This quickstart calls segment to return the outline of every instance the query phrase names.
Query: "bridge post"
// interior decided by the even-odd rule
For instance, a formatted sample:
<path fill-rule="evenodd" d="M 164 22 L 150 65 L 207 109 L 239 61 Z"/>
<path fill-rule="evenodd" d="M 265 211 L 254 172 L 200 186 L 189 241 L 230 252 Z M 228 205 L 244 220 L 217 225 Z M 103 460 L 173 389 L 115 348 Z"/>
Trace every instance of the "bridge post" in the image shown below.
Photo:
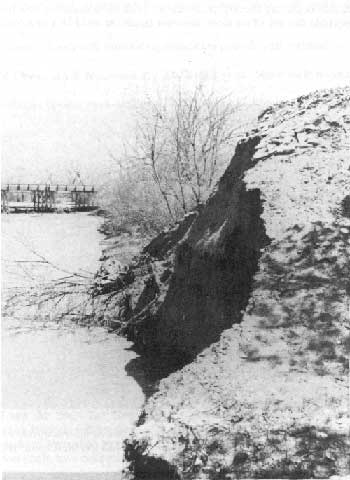
<path fill-rule="evenodd" d="M 56 192 L 54 191 L 50 191 L 50 209 L 51 211 L 55 209 L 56 205 Z"/>
<path fill-rule="evenodd" d="M 1 212 L 8 213 L 9 213 L 8 195 L 8 190 L 1 190 Z"/>

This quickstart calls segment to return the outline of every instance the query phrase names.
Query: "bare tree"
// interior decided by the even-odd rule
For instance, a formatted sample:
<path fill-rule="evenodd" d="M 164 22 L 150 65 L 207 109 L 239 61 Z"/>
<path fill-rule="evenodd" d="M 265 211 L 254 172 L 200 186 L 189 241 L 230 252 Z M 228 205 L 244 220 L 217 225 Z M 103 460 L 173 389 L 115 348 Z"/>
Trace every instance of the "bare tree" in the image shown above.
<path fill-rule="evenodd" d="M 133 152 L 133 157 L 141 161 L 143 166 L 148 170 L 164 201 L 170 218 L 174 222 L 175 216 L 172 207 L 170 198 L 173 194 L 172 189 L 172 183 L 169 177 L 169 165 L 166 161 L 168 155 L 167 151 L 169 147 L 169 139 L 165 128 L 164 119 L 165 112 L 162 114 L 157 106 L 152 104 L 150 109 L 149 116 L 143 115 L 137 123 L 135 144 L 132 148 Z"/>
<path fill-rule="evenodd" d="M 173 157 L 184 211 L 195 204 L 199 204 L 206 200 L 215 182 L 223 172 L 221 168 L 223 156 L 228 154 L 228 147 L 232 148 L 237 128 L 234 128 L 234 118 L 237 107 L 229 102 L 227 98 L 215 96 L 213 93 L 207 94 L 201 85 L 194 89 L 193 94 L 185 96 L 180 89 L 173 105 L 174 118 L 170 120 L 170 129 L 173 148 Z"/>
<path fill-rule="evenodd" d="M 137 122 L 135 143 L 131 147 L 131 156 L 141 161 L 144 166 L 148 168 L 166 206 L 170 220 L 174 220 L 206 200 L 215 182 L 222 173 L 223 158 L 228 155 L 228 151 L 232 148 L 238 128 L 234 126 L 235 114 L 238 107 L 230 103 L 228 98 L 215 96 L 213 93 L 207 94 L 202 86 L 197 86 L 191 94 L 185 94 L 180 87 L 177 93 L 169 102 L 167 106 L 149 101 L 147 114 L 142 114 Z"/>
<path fill-rule="evenodd" d="M 147 100 L 136 113 L 134 135 L 124 140 L 124 154 L 117 155 L 110 149 L 105 149 L 115 170 L 114 178 L 109 178 L 103 190 L 104 194 L 105 207 L 114 213 L 116 229 L 122 226 L 138 225 L 143 230 L 152 233 L 177 220 L 197 206 L 206 201 L 215 184 L 222 174 L 228 163 L 238 137 L 242 132 L 242 125 L 239 121 L 238 105 L 231 102 L 229 98 L 207 92 L 203 86 L 199 85 L 190 92 L 185 91 L 180 87 L 166 102 Z"/>

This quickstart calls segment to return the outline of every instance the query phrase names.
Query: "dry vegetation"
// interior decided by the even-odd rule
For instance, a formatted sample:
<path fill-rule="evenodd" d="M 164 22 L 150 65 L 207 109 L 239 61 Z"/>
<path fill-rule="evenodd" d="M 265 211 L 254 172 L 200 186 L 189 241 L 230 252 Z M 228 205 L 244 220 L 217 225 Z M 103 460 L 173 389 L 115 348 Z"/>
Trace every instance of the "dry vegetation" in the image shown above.
<path fill-rule="evenodd" d="M 191 92 L 186 92 L 181 88 L 165 102 L 148 100 L 136 113 L 136 118 L 134 135 L 124 142 L 124 155 L 116 156 L 112 151 L 108 152 L 117 173 L 114 184 L 107 183 L 103 188 L 104 206 L 111 214 L 111 226 L 116 231 L 131 231 L 136 225 L 146 233 L 154 233 L 182 218 L 187 213 L 205 202 L 228 163 L 230 154 L 243 127 L 238 122 L 239 107 L 227 97 L 221 97 L 213 93 L 208 93 L 203 86 L 198 86 Z"/>

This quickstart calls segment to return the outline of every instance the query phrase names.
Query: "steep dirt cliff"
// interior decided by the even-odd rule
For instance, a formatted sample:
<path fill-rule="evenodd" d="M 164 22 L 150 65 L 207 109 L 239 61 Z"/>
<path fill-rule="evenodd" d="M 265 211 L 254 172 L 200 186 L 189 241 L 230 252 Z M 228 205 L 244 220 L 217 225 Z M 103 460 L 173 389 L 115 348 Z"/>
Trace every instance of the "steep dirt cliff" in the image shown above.
<path fill-rule="evenodd" d="M 173 230 L 154 240 L 129 269 L 129 283 L 120 287 L 118 295 L 127 295 L 130 307 L 128 317 L 123 319 L 122 328 L 142 351 L 159 356 L 159 363 L 170 357 L 174 360 L 167 372 L 174 372 L 160 381 L 158 392 L 149 398 L 138 424 L 125 446 L 126 458 L 135 477 L 186 478 L 320 478 L 350 474 L 349 402 L 348 387 L 350 336 L 350 212 L 350 88 L 318 92 L 271 107 L 260 115 L 257 127 L 239 143 L 231 163 L 208 202 Z"/>

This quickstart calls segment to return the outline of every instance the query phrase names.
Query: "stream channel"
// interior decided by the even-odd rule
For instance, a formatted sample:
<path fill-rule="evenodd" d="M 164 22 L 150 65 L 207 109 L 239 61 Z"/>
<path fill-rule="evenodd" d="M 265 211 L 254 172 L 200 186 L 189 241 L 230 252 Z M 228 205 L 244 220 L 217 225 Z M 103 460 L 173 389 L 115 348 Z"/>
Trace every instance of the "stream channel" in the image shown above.
<path fill-rule="evenodd" d="M 43 288 L 53 280 L 69 276 L 70 272 L 78 273 L 83 280 L 97 270 L 103 246 L 103 236 L 97 231 L 102 219 L 85 213 L 69 214 L 18 214 L 2 215 L 2 304 L 17 294 L 18 300 L 11 300 L 15 308 L 3 310 L 2 329 L 2 406 L 3 428 L 3 472 L 7 472 L 4 478 L 61 478 L 73 480 L 77 478 L 102 479 L 119 479 L 122 468 L 122 442 L 131 431 L 145 400 L 141 387 L 126 371 L 125 367 L 136 358 L 129 342 L 99 327 L 88 327 L 80 325 L 68 318 L 58 322 L 54 304 L 40 314 Z M 37 299 L 35 307 L 38 314 L 29 314 L 30 309 L 22 305 L 27 294 Z"/>

